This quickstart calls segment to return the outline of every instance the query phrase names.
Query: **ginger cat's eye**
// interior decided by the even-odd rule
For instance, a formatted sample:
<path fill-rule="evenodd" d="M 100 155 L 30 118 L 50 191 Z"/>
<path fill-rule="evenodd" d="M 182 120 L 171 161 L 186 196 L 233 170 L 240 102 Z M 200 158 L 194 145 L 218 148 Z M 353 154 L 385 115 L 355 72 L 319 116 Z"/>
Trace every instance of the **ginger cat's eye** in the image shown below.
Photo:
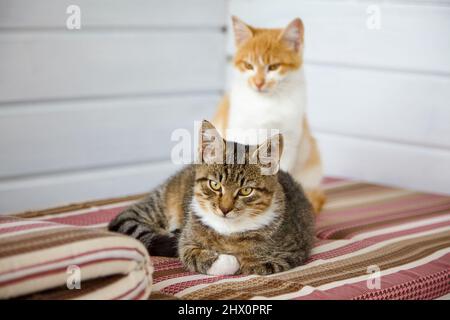
<path fill-rule="evenodd" d="M 244 62 L 244 67 L 248 70 L 253 70 L 253 65 L 247 62 Z"/>
<path fill-rule="evenodd" d="M 212 190 L 216 191 L 220 191 L 221 189 L 221 183 L 217 182 L 213 180 L 209 180 L 209 186 Z"/>
<path fill-rule="evenodd" d="M 253 192 L 253 188 L 249 187 L 246 187 L 239 190 L 239 195 L 244 196 L 248 196 Z"/>
<path fill-rule="evenodd" d="M 274 71 L 278 69 L 280 66 L 280 64 L 278 63 L 276 64 L 272 64 L 268 66 L 268 70 L 270 71 Z"/>

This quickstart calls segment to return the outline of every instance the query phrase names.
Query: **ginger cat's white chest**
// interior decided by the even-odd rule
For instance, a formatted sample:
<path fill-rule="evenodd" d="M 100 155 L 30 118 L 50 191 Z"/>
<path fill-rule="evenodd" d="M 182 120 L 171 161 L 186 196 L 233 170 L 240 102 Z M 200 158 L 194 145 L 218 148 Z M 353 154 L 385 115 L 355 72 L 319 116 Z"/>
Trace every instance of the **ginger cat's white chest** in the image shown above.
<path fill-rule="evenodd" d="M 237 79 L 234 82 L 230 94 L 230 110 L 228 124 L 227 138 L 241 143 L 252 144 L 260 143 L 270 135 L 272 129 L 278 130 L 284 135 L 284 149 L 281 164 L 281 168 L 289 171 L 294 163 L 297 152 L 297 148 L 302 134 L 302 121 L 306 107 L 306 90 L 302 71 L 298 71 L 283 83 L 279 84 L 280 87 L 273 92 L 263 93 L 258 92 L 249 87 L 246 83 Z M 269 130 L 268 133 L 261 129 Z"/>

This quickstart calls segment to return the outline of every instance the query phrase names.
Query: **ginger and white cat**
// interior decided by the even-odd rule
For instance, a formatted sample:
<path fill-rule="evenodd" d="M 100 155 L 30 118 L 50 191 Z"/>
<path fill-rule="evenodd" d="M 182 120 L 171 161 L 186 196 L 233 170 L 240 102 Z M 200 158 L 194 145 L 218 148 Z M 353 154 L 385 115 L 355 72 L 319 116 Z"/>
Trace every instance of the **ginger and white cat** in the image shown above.
<path fill-rule="evenodd" d="M 306 90 L 304 73 L 302 68 L 303 62 L 304 29 L 302 21 L 298 18 L 294 19 L 285 29 L 265 29 L 255 28 L 246 24 L 237 18 L 233 17 L 233 26 L 237 50 L 234 59 L 234 66 L 237 72 L 233 81 L 230 93 L 224 97 L 213 120 L 214 124 L 223 136 L 230 140 L 246 144 L 255 144 L 264 139 L 267 135 L 261 136 L 250 130 L 279 130 L 284 136 L 285 152 L 281 161 L 281 168 L 291 174 L 303 187 L 316 212 L 320 211 L 325 201 L 325 197 L 320 187 L 322 176 L 322 168 L 319 151 L 315 140 L 311 134 L 306 115 Z"/>

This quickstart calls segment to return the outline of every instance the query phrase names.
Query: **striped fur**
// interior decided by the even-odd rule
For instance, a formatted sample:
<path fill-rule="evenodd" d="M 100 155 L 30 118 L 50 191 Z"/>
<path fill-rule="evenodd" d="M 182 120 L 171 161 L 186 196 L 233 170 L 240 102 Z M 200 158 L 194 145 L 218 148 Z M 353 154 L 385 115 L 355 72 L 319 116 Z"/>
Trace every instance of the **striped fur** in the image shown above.
<path fill-rule="evenodd" d="M 194 166 L 191 165 L 175 175 L 164 184 L 158 187 L 154 190 L 144 199 L 126 209 L 113 220 L 109 223 L 109 230 L 125 234 L 140 240 L 146 247 L 151 255 L 158 256 L 177 256 L 178 240 L 184 217 L 182 217 L 185 211 L 183 198 L 189 198 L 189 193 L 193 185 Z M 184 197 L 179 196 L 186 192 Z"/>
<path fill-rule="evenodd" d="M 313 210 L 301 188 L 290 175 L 277 169 L 282 150 L 282 136 L 277 136 L 255 148 L 223 140 L 223 160 L 230 156 L 230 150 L 234 150 L 232 163 L 209 163 L 218 154 L 207 147 L 212 143 L 209 130 L 219 137 L 218 132 L 208 122 L 204 122 L 201 132 L 201 155 L 204 163 L 196 165 L 189 165 L 152 192 L 144 200 L 133 205 L 117 216 L 109 225 L 110 230 L 122 233 L 140 240 L 146 247 L 151 255 L 164 256 L 179 256 L 187 269 L 203 273 L 222 274 L 269 274 L 284 271 L 301 264 L 307 259 L 313 242 Z M 270 175 L 261 174 L 269 165 L 250 161 L 257 156 L 253 151 L 262 149 L 270 153 L 275 162 Z M 211 180 L 220 185 L 220 190 L 216 190 L 211 187 Z M 247 195 L 241 195 L 243 189 L 252 191 Z M 230 269 L 230 260 L 237 266 Z"/>

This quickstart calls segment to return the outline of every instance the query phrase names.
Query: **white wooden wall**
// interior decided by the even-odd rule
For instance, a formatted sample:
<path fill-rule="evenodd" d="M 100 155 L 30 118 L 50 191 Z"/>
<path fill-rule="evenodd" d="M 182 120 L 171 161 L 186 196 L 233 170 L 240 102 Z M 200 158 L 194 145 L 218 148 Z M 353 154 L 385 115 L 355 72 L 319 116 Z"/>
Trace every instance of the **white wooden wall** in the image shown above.
<path fill-rule="evenodd" d="M 182 127 L 192 129 L 192 121 L 211 115 L 225 85 L 225 62 L 233 53 L 232 40 L 222 31 L 231 13 L 259 26 L 282 26 L 298 15 L 306 24 L 306 67 L 309 89 L 309 115 L 323 153 L 326 173 L 450 194 L 450 3 L 444 0 L 380 1 L 319 0 L 309 1 L 287 0 L 46 0 L 0 0 L 0 214 L 64 204 L 72 202 L 144 192 L 163 180 L 175 169 L 169 160 L 171 147 L 170 136 L 173 129 Z M 66 30 L 66 7 L 72 4 L 80 5 L 82 13 L 82 30 Z M 381 30 L 366 29 L 367 6 L 378 3 L 381 10 Z"/>
<path fill-rule="evenodd" d="M 312 1 L 286 0 L 231 0 L 229 7 L 231 13 L 256 26 L 277 27 L 285 25 L 297 15 L 305 22 L 306 38 L 306 69 L 309 97 L 309 116 L 323 155 L 326 174 L 349 177 L 416 189 L 450 194 L 450 1 L 428 1 L 424 0 L 404 1 L 376 1 L 316 0 Z M 381 25 L 379 30 L 366 28 L 368 5 L 377 4 L 381 11 Z M 230 58 L 234 51 L 233 42 L 229 32 L 227 52 Z"/>
<path fill-rule="evenodd" d="M 145 192 L 168 176 L 175 169 L 169 160 L 171 147 L 170 136 L 173 129 L 182 128 L 192 129 L 193 121 L 211 115 L 223 90 L 225 75 L 225 1 L 195 0 L 165 0 L 0 0 L 0 213 L 9 213 L 22 210 L 36 209 L 78 201 Z M 73 3 L 81 8 L 81 30 L 66 30 L 66 8 Z"/>

